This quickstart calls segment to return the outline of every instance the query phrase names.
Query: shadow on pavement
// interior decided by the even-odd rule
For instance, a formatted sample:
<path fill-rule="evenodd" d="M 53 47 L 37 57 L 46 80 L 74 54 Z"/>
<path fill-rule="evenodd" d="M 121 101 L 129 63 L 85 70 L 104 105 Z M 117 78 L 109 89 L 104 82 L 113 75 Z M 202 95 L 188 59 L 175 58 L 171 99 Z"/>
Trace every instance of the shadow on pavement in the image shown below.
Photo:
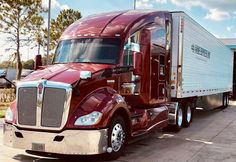
<path fill-rule="evenodd" d="M 108 159 L 107 158 L 107 157 L 103 155 L 94 155 L 74 156 L 73 155 L 69 156 L 62 156 L 62 155 L 55 157 L 56 156 L 46 157 L 35 156 L 28 154 L 19 154 L 15 156 L 12 158 L 21 162 L 54 162 L 95 162 L 112 161 Z"/>

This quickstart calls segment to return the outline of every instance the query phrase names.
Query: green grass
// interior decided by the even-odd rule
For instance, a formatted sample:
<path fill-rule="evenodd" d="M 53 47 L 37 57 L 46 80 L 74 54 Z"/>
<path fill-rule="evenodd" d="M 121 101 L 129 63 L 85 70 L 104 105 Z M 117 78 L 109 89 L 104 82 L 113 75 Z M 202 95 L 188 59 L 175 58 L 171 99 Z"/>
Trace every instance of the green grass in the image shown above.
<path fill-rule="evenodd" d="M 4 118 L 5 116 L 5 114 L 6 110 L 0 110 L 0 118 Z"/>

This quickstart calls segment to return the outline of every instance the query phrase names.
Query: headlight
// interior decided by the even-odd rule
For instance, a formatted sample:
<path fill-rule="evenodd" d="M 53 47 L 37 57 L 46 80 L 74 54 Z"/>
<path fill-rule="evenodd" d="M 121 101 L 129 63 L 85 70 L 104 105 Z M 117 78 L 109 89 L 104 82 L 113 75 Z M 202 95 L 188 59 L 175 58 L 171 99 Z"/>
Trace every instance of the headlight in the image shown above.
<path fill-rule="evenodd" d="M 6 112 L 5 116 L 5 120 L 11 122 L 13 121 L 13 113 L 10 107 L 9 107 Z"/>
<path fill-rule="evenodd" d="M 97 124 L 100 120 L 102 116 L 102 113 L 97 111 L 95 111 L 91 113 L 90 114 L 79 117 L 75 122 L 74 125 L 80 126 L 84 126 L 93 125 Z"/>

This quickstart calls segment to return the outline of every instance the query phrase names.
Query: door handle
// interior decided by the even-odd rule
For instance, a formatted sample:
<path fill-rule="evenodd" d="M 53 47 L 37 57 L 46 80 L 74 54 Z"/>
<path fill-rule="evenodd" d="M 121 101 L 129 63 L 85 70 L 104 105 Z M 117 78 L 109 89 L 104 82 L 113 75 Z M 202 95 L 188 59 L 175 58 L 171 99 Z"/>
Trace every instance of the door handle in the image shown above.
<path fill-rule="evenodd" d="M 164 96 L 165 92 L 165 88 L 162 88 L 162 93 Z"/>

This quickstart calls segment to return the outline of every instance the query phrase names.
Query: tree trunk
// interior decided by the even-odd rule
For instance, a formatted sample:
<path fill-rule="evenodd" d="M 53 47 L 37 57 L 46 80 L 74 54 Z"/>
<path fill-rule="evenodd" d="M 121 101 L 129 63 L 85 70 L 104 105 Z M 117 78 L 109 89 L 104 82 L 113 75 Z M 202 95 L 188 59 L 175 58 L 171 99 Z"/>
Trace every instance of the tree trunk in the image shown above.
<path fill-rule="evenodd" d="M 17 51 L 16 56 L 17 59 L 15 60 L 17 60 L 16 65 L 16 72 L 17 70 L 16 76 L 16 80 L 20 80 L 21 79 L 22 65 L 20 57 L 20 55 L 19 51 Z"/>
<path fill-rule="evenodd" d="M 21 79 L 22 65 L 20 55 L 20 43 L 19 34 L 17 34 L 17 44 L 16 59 L 16 80 L 20 80 Z"/>
<path fill-rule="evenodd" d="M 20 80 L 21 79 L 22 65 L 20 55 L 20 9 L 18 9 L 18 18 L 17 16 L 18 20 L 18 25 L 16 39 L 17 44 L 16 55 L 16 80 Z"/>

